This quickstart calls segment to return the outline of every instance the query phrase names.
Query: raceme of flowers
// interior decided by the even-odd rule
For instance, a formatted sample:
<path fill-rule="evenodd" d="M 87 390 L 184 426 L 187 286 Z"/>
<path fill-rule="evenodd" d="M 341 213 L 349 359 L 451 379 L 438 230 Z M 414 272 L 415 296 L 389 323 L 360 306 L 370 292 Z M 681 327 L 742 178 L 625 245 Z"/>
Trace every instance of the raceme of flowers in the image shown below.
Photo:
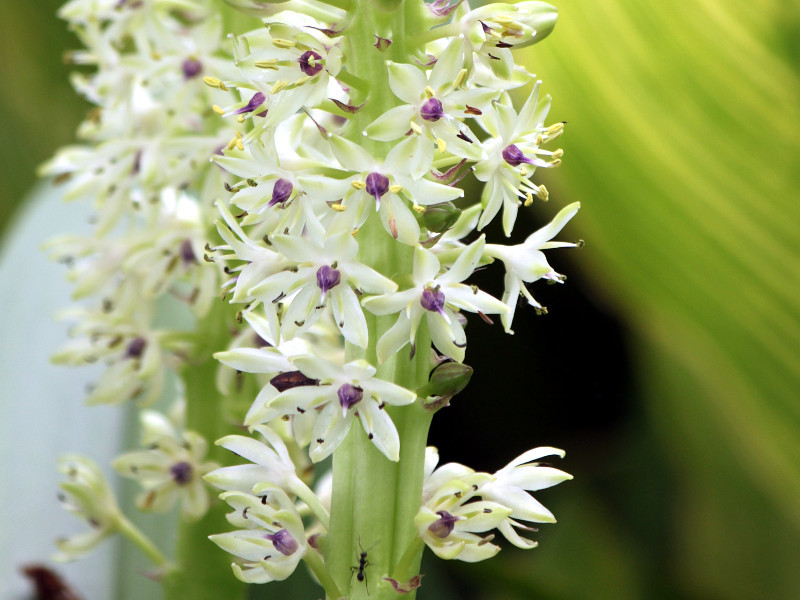
<path fill-rule="evenodd" d="M 385 29 L 370 32 L 380 90 L 362 76 L 356 3 L 295 0 L 278 4 L 233 0 L 229 3 L 258 18 L 252 31 L 232 33 L 227 42 L 213 0 L 71 1 L 61 10 L 86 48 L 70 55 L 72 63 L 94 68 L 74 77 L 75 88 L 96 106 L 79 131 L 82 144 L 61 150 L 43 169 L 64 185 L 67 199 L 90 202 L 94 215 L 92 235 L 66 235 L 49 244 L 53 257 L 68 264 L 79 306 L 66 311 L 74 338 L 55 358 L 70 365 L 102 361 L 107 367 L 89 392 L 90 403 L 151 402 L 162 396 L 171 375 L 194 369 L 200 346 L 196 332 L 215 319 L 227 319 L 213 349 L 219 364 L 214 402 L 224 403 L 224 418 L 247 429 L 215 440 L 184 426 L 184 418 L 149 409 L 141 413 L 143 449 L 119 456 L 112 466 L 143 485 L 139 508 L 163 513 L 179 503 L 184 520 L 196 521 L 210 509 L 209 485 L 221 490 L 233 532 L 208 531 L 213 542 L 234 557 L 233 575 L 250 584 L 286 579 L 303 559 L 330 594 L 337 589 L 320 561 L 319 539 L 330 531 L 335 493 L 328 478 L 313 490 L 313 465 L 332 455 L 359 429 L 386 461 L 400 461 L 403 439 L 394 420 L 404 411 L 439 408 L 465 386 L 468 322 L 497 316 L 508 333 L 521 295 L 538 312 L 545 312 L 527 287 L 540 279 L 563 282 L 542 251 L 582 243 L 552 241 L 579 209 L 577 202 L 561 209 L 550 223 L 514 246 L 488 241 L 485 228 L 496 219 L 507 237 L 513 233 L 520 209 L 550 198 L 545 187 L 532 181 L 536 169 L 558 167 L 563 151 L 551 144 L 564 130 L 563 123 L 545 124 L 550 104 L 535 77 L 514 63 L 513 52 L 546 38 L 555 25 L 556 8 L 541 2 L 489 5 L 472 10 L 466 1 L 416 3 L 421 24 L 400 41 Z M 451 463 L 435 469 L 439 454 L 430 447 L 418 471 L 425 477 L 413 526 L 417 540 L 442 558 L 474 562 L 496 555 L 493 530 L 521 549 L 537 545 L 519 533 L 556 519 L 530 493 L 572 478 L 538 459 L 564 452 L 554 448 L 533 448 L 493 475 Z M 62 558 L 76 557 L 116 530 L 128 534 L 162 566 L 163 561 L 122 518 L 109 487 L 93 464 L 73 457 L 67 466 L 69 507 L 92 525 L 91 534 L 61 544 Z M 413 387 L 388 375 L 387 365 L 423 358 L 431 374 L 429 386 Z M 469 281 L 476 269 L 503 264 L 504 294 L 497 299 Z M 221 466 L 206 456 L 215 444 L 250 463 Z M 456 185 L 470 173 L 483 189 L 476 198 Z M 390 567 L 381 580 L 408 592 L 420 581 L 393 579 Z M 400 270 L 391 257 L 403 255 L 408 269 Z M 165 305 L 182 316 L 163 319 Z M 516 110 L 511 93 L 524 98 Z"/>

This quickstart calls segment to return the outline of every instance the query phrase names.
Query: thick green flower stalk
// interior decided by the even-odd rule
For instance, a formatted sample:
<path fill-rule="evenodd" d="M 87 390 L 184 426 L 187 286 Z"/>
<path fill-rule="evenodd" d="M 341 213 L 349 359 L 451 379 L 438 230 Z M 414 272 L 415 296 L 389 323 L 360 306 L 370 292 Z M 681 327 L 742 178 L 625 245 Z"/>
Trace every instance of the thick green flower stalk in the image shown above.
<path fill-rule="evenodd" d="M 65 362 L 105 361 L 108 366 L 88 401 L 152 400 L 159 396 L 167 369 L 181 374 L 183 407 L 168 417 L 150 409 L 142 413 L 144 449 L 119 456 L 113 467 L 145 487 L 136 504 L 143 510 L 165 511 L 180 502 L 183 521 L 176 550 L 159 553 L 138 532 L 116 526 L 123 518 L 86 517 L 104 525 L 82 551 L 119 529 L 153 557 L 169 598 L 237 596 L 236 579 L 252 585 L 287 579 L 304 560 L 330 599 L 413 597 L 421 583 L 420 560 L 426 546 L 441 558 L 476 562 L 496 555 L 495 530 L 521 549 L 537 545 L 519 533 L 555 518 L 528 493 L 571 478 L 539 460 L 564 451 L 545 447 L 527 451 L 492 475 L 451 463 L 436 468 L 439 453 L 425 443 L 433 414 L 466 386 L 472 370 L 465 365 L 467 312 L 491 325 L 495 314 L 509 334 L 520 295 L 538 311 L 545 311 L 526 286 L 540 279 L 562 282 L 541 251 L 580 244 L 551 241 L 579 209 L 574 203 L 519 245 L 488 244 L 481 230 L 496 218 L 510 236 L 520 208 L 549 194 L 531 179 L 535 169 L 557 167 L 563 152 L 549 144 L 563 132 L 563 124 L 545 125 L 550 97 L 540 97 L 541 83 L 514 62 L 513 51 L 543 40 L 555 26 L 556 8 L 541 2 L 489 5 L 473 10 L 463 1 L 291 0 L 278 4 L 233 0 L 229 3 L 252 17 L 253 31 L 232 31 L 229 44 L 221 44 L 215 6 L 210 1 L 74 2 L 63 9 L 88 47 L 72 60 L 97 66 L 96 73 L 75 80 L 98 108 L 81 132 L 87 144 L 62 151 L 45 170 L 69 182 L 68 196 L 89 199 L 97 211 L 97 231 L 89 238 L 68 237 L 53 243 L 54 255 L 72 264 L 77 296 L 98 298 L 98 306 L 77 311 L 76 343 L 58 355 Z M 505 292 L 499 300 L 468 282 L 472 273 L 497 259 L 505 268 Z M 166 300 L 175 301 L 194 317 L 182 329 L 158 317 Z M 479 198 L 467 198 L 457 183 L 470 174 L 485 185 Z M 518 111 L 510 99 L 515 88 L 528 95 Z M 219 503 L 209 501 L 208 486 L 222 490 Z M 228 527 L 218 518 L 226 506 Z"/>

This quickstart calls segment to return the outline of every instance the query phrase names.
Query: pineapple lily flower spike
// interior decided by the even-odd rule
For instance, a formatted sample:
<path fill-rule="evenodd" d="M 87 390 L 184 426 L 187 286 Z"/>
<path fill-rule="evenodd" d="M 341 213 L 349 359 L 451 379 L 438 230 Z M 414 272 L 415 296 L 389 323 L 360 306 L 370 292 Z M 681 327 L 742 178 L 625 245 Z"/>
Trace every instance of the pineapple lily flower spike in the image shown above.
<path fill-rule="evenodd" d="M 506 237 L 513 233 L 520 210 L 550 195 L 535 179 L 536 169 L 558 167 L 564 151 L 551 145 L 564 131 L 564 123 L 546 124 L 550 103 L 539 80 L 515 63 L 515 53 L 549 36 L 556 22 L 556 8 L 537 1 L 470 7 L 467 1 L 377 0 L 187 0 L 105 1 L 71 0 L 61 11 L 86 48 L 70 54 L 72 62 L 93 67 L 74 78 L 75 86 L 96 107 L 80 130 L 81 144 L 62 149 L 42 170 L 63 186 L 66 199 L 88 202 L 95 213 L 91 236 L 62 235 L 47 246 L 53 258 L 68 265 L 78 304 L 63 314 L 75 323 L 70 344 L 55 357 L 61 363 L 106 365 L 87 397 L 90 403 L 114 404 L 134 399 L 140 411 L 142 447 L 125 452 L 112 463 L 118 473 L 142 485 L 136 504 L 144 511 L 175 512 L 179 521 L 176 546 L 160 549 L 125 518 L 98 466 L 74 455 L 62 463 L 64 505 L 90 525 L 90 532 L 59 541 L 61 559 L 76 558 L 119 532 L 149 556 L 168 600 L 192 597 L 245 598 L 247 585 L 287 579 L 304 561 L 329 599 L 413 597 L 421 582 L 420 561 L 426 546 L 440 558 L 476 562 L 498 554 L 494 530 L 519 548 L 534 548 L 531 523 L 555 523 L 554 515 L 530 494 L 572 478 L 538 460 L 565 453 L 550 446 L 530 449 L 492 475 L 453 462 L 436 468 L 438 452 L 425 446 L 431 419 L 469 383 L 467 331 L 497 316 L 508 333 L 521 296 L 540 313 L 545 311 L 527 288 L 542 279 L 563 283 L 543 252 L 583 244 L 552 241 L 580 208 L 572 203 L 519 245 L 503 245 L 480 232 L 498 216 Z M 499 274 L 505 267 L 505 292 L 498 299 L 472 283 L 473 272 L 486 267 Z M 475 198 L 457 185 L 467 176 L 483 188 Z M 517 109 L 511 90 L 527 95 Z M 249 23 L 243 30 L 224 31 L 232 23 Z"/>

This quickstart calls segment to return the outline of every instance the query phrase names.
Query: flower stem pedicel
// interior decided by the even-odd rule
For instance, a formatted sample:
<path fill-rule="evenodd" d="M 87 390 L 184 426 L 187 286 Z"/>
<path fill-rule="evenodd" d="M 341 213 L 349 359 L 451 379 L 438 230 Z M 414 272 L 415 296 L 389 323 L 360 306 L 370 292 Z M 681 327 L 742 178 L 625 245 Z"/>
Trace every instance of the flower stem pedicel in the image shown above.
<path fill-rule="evenodd" d="M 280 3 L 229 0 L 246 17 L 210 0 L 72 1 L 61 10 L 86 47 L 70 58 L 95 70 L 75 77 L 76 88 L 97 106 L 79 131 L 83 144 L 64 149 L 43 169 L 65 185 L 67 197 L 91 202 L 97 215 L 92 237 L 65 236 L 51 243 L 52 255 L 68 264 L 82 308 L 72 310 L 74 341 L 56 357 L 67 364 L 101 361 L 108 365 L 88 397 L 93 403 L 152 402 L 161 395 L 170 372 L 183 382 L 169 416 L 149 408 L 142 412 L 143 448 L 118 457 L 113 467 L 144 486 L 136 505 L 142 510 L 167 511 L 179 503 L 181 521 L 176 549 L 158 549 L 123 517 L 99 471 L 86 458 L 67 459 L 69 508 L 87 520 L 94 532 L 60 543 L 62 558 L 74 558 L 116 531 L 130 537 L 152 560 L 169 598 L 243 598 L 242 582 L 257 584 L 286 579 L 303 560 L 331 599 L 413 597 L 425 545 L 441 558 L 479 561 L 496 555 L 495 531 L 522 549 L 537 545 L 519 533 L 555 517 L 529 494 L 571 478 L 538 460 L 564 452 L 551 447 L 529 450 L 492 475 L 452 463 L 436 467 L 439 453 L 425 443 L 433 414 L 466 386 L 472 371 L 466 364 L 468 320 L 497 316 L 508 333 L 521 295 L 538 311 L 544 310 L 526 286 L 540 279 L 562 282 L 541 251 L 579 244 L 551 241 L 579 208 L 573 203 L 520 245 L 489 244 L 480 230 L 497 218 L 510 236 L 520 207 L 548 198 L 547 189 L 531 180 L 536 168 L 557 167 L 564 152 L 550 143 L 563 132 L 563 124 L 545 125 L 550 99 L 540 96 L 541 83 L 514 62 L 514 52 L 546 38 L 555 25 L 556 8 L 541 2 L 493 4 L 472 10 L 465 1 L 290 0 Z M 505 292 L 499 300 L 469 282 L 474 271 L 497 260 L 505 266 Z M 484 184 L 479 198 L 467 197 L 457 183 L 470 174 Z M 332 455 L 331 472 L 313 481 L 314 465 Z M 511 90 L 528 95 L 519 111 L 511 104 Z M 240 29 L 222 38 L 223 24 Z"/>

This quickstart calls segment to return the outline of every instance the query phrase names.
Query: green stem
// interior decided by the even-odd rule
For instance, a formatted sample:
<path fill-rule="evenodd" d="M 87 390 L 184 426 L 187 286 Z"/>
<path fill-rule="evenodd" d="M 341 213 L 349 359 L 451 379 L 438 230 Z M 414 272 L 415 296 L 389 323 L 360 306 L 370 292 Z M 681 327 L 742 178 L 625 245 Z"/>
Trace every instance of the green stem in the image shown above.
<path fill-rule="evenodd" d="M 144 555 L 158 567 L 164 567 L 168 565 L 168 560 L 158 549 L 148 537 L 123 515 L 120 514 L 117 520 L 117 530 L 137 547 L 141 550 Z"/>
<path fill-rule="evenodd" d="M 231 557 L 208 540 L 208 534 L 223 532 L 232 529 L 225 516 L 227 506 L 217 500 L 201 520 L 193 522 L 183 521 L 179 524 L 175 566 L 164 578 L 164 600 L 181 600 L 188 598 L 195 600 L 233 600 L 246 597 L 248 587 L 235 579 L 230 567 Z M 215 375 L 218 364 L 212 357 L 213 352 L 224 349 L 229 341 L 229 326 L 234 317 L 230 307 L 219 301 L 206 317 L 197 324 L 197 361 L 186 365 L 181 373 L 185 385 L 186 405 L 186 428 L 200 434 L 210 442 L 208 458 L 222 465 L 232 463 L 233 455 L 222 448 L 214 445 L 213 441 L 235 432 L 225 415 L 225 406 L 216 388 Z"/>
<path fill-rule="evenodd" d="M 350 599 L 382 600 L 399 597 L 383 577 L 397 572 L 398 576 L 409 577 L 418 572 L 423 546 L 414 542 L 417 537 L 412 520 L 420 507 L 426 442 L 431 415 L 418 404 L 388 409 L 400 437 L 400 460 L 395 464 L 378 451 L 359 426 L 355 425 L 333 456 L 333 491 L 330 530 L 324 547 L 327 566 L 339 589 Z M 388 13 L 371 0 L 361 0 L 354 9 L 346 46 L 348 73 L 369 85 L 367 89 L 353 88 L 351 103 L 356 104 L 369 100 L 365 108 L 354 115 L 348 129 L 349 136 L 380 159 L 392 145 L 364 138 L 360 133 L 366 125 L 399 102 L 390 91 L 385 61 L 412 62 L 411 51 L 404 32 L 414 30 L 425 7 L 419 0 L 406 0 L 396 12 Z M 430 336 L 424 319 L 416 335 L 417 352 L 412 356 L 408 346 L 379 366 L 376 354 L 376 342 L 393 324 L 396 316 L 377 317 L 366 313 L 370 343 L 366 350 L 347 344 L 346 360 L 362 358 L 377 366 L 377 376 L 413 390 L 425 383 L 430 369 Z M 413 270 L 413 248 L 396 241 L 385 231 L 377 213 L 373 213 L 358 233 L 359 259 L 383 275 L 398 280 Z M 375 35 L 392 39 L 392 45 L 383 53 L 374 46 Z M 363 563 L 364 578 L 355 577 Z M 406 551 L 410 545 L 417 549 L 410 557 Z M 413 600 L 414 592 L 403 597 Z"/>
<path fill-rule="evenodd" d="M 340 591 L 325 565 L 315 550 L 311 549 L 304 555 L 303 559 L 317 578 L 324 589 L 329 598 L 338 599 L 342 596 Z"/>

